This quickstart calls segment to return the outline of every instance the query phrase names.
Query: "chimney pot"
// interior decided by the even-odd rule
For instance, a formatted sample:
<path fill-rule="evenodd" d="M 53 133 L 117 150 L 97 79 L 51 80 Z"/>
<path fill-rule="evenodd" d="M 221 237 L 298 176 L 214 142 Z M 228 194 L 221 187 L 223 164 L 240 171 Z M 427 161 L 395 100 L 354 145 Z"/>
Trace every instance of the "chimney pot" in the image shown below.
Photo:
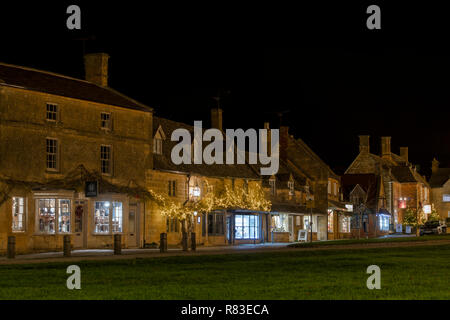
<path fill-rule="evenodd" d="M 223 131 L 222 122 L 222 114 L 223 112 L 221 108 L 212 108 L 211 111 L 211 127 L 214 128 L 218 129 L 221 131 Z"/>
<path fill-rule="evenodd" d="M 381 156 L 384 158 L 389 159 L 391 159 L 391 146 L 390 141 L 391 143 L 391 137 L 381 137 L 382 152 Z"/>
<path fill-rule="evenodd" d="M 100 86 L 104 86 L 104 87 L 108 86 L 108 65 L 109 55 L 105 53 L 91 53 L 84 56 L 85 70 L 85 80 L 96 84 Z"/>
<path fill-rule="evenodd" d="M 408 162 L 408 147 L 400 147 L 400 156 L 404 159 L 407 164 Z"/>
<path fill-rule="evenodd" d="M 369 153 L 370 151 L 369 141 L 370 137 L 369 135 L 359 135 L 359 151 L 361 152 L 365 152 Z"/>

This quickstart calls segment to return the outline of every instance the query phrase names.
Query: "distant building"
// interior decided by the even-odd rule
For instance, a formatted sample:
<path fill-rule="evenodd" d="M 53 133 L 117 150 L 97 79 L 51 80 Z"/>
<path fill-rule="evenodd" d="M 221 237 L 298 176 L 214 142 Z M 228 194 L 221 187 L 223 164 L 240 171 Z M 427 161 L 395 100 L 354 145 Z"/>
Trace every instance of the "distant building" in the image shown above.
<path fill-rule="evenodd" d="M 439 168 L 439 162 L 435 159 L 433 159 L 432 164 L 432 174 L 429 183 L 431 187 L 431 197 L 434 207 L 440 216 L 441 220 L 445 220 L 450 217 L 450 168 Z"/>
<path fill-rule="evenodd" d="M 392 231 L 396 224 L 403 222 L 404 213 L 407 208 L 419 209 L 423 209 L 430 205 L 430 186 L 426 180 L 409 161 L 408 156 L 408 147 L 400 147 L 400 155 L 393 153 L 390 146 L 391 137 L 381 137 L 381 155 L 377 155 L 370 153 L 369 136 L 359 136 L 360 141 L 359 146 L 359 153 L 353 162 L 346 171 L 344 177 L 349 175 L 367 175 L 365 178 L 371 180 L 355 184 L 360 184 L 361 191 L 367 192 L 368 186 L 373 186 L 371 192 L 376 192 L 370 201 L 375 201 L 371 209 L 380 211 L 382 208 L 383 214 L 378 219 L 378 225 L 382 225 L 384 231 L 386 223 L 384 216 L 386 214 L 390 215 L 389 222 L 392 226 Z M 344 186 L 347 190 L 351 187 L 353 182 L 347 182 L 350 183 Z M 343 179 L 346 181 L 351 181 L 351 177 Z M 364 176 L 360 176 L 359 179 L 363 179 Z M 370 175 L 374 175 L 375 179 Z"/>

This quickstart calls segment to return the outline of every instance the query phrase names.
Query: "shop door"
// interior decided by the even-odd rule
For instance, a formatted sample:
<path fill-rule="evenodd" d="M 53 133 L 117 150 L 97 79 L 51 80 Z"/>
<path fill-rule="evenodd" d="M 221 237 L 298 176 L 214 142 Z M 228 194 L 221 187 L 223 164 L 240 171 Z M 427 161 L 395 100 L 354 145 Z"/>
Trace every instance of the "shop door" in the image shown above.
<path fill-rule="evenodd" d="M 139 216 L 138 205 L 136 204 L 131 204 L 129 205 L 128 226 L 128 247 L 138 247 L 138 233 L 139 235 L 138 226 L 138 220 Z"/>
<path fill-rule="evenodd" d="M 323 240 L 327 240 L 327 221 L 326 217 L 322 216 L 317 216 L 317 239 L 323 241 Z"/>
<path fill-rule="evenodd" d="M 74 214 L 75 218 L 73 244 L 74 248 L 79 248 L 79 249 L 87 247 L 87 214 L 86 205 L 84 201 L 75 201 L 75 210 Z"/>
<path fill-rule="evenodd" d="M 294 217 L 290 215 L 289 218 L 289 222 L 288 220 L 289 226 L 289 241 L 292 242 L 294 241 L 294 236 L 295 238 L 294 231 Z"/>

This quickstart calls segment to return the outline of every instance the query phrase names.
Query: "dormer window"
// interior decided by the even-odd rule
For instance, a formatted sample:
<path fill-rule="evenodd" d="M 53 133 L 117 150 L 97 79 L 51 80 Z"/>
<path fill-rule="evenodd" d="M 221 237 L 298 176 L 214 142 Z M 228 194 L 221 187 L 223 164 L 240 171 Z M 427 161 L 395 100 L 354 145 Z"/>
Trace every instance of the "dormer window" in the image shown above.
<path fill-rule="evenodd" d="M 103 112 L 101 114 L 101 129 L 109 131 L 110 130 L 112 130 L 112 117 L 111 113 Z"/>
<path fill-rule="evenodd" d="M 156 154 L 160 154 L 161 156 L 162 152 L 162 139 L 158 138 L 154 138 L 153 151 Z"/>

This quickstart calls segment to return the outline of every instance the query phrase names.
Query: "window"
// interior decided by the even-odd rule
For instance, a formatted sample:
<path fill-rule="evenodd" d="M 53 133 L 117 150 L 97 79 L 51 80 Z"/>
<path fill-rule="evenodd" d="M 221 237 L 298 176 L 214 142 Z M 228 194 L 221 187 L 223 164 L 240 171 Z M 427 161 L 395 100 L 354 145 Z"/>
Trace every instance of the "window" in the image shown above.
<path fill-rule="evenodd" d="M 122 203 L 120 202 L 113 202 L 113 206 L 112 223 L 112 229 L 113 233 L 117 233 L 122 232 L 122 225 L 123 217 L 122 213 L 123 213 L 122 207 Z"/>
<path fill-rule="evenodd" d="M 328 194 L 331 194 L 331 183 L 332 182 L 328 181 Z"/>
<path fill-rule="evenodd" d="M 443 202 L 450 202 L 450 194 L 444 194 L 443 197 Z"/>
<path fill-rule="evenodd" d="M 288 181 L 289 195 L 292 196 L 294 195 L 294 181 Z"/>
<path fill-rule="evenodd" d="M 276 194 L 276 183 L 275 179 L 270 179 L 269 182 L 270 188 L 270 192 L 272 196 L 275 196 Z"/>
<path fill-rule="evenodd" d="M 211 235 L 223 235 L 224 233 L 224 214 L 222 213 L 209 213 L 207 217 L 208 229 L 208 234 Z"/>
<path fill-rule="evenodd" d="M 189 195 L 192 197 L 200 197 L 201 193 L 200 187 L 196 186 L 192 187 L 190 187 L 189 191 Z"/>
<path fill-rule="evenodd" d="M 176 196 L 176 181 L 174 180 L 170 181 L 168 181 L 168 195 L 171 196 Z"/>
<path fill-rule="evenodd" d="M 333 183 L 334 187 L 334 195 L 337 196 L 337 183 Z"/>
<path fill-rule="evenodd" d="M 48 121 L 52 121 L 56 122 L 58 119 L 58 106 L 55 104 L 47 103 L 46 108 L 46 120 Z"/>
<path fill-rule="evenodd" d="M 405 209 L 407 206 L 407 199 L 405 198 L 401 198 L 399 199 L 399 203 L 398 207 L 401 209 Z"/>
<path fill-rule="evenodd" d="M 351 218 L 348 216 L 340 216 L 339 219 L 339 224 L 340 232 L 344 233 L 348 233 L 350 232 L 351 222 Z"/>
<path fill-rule="evenodd" d="M 108 130 L 112 130 L 112 118 L 111 113 L 103 112 L 101 114 L 101 129 Z"/>
<path fill-rule="evenodd" d="M 328 232 L 330 233 L 334 232 L 333 226 L 334 228 L 334 213 L 333 211 L 329 211 L 328 216 Z"/>
<path fill-rule="evenodd" d="M 167 218 L 166 221 L 166 231 L 169 232 L 179 232 L 179 222 L 177 218 Z"/>
<path fill-rule="evenodd" d="M 158 138 L 154 138 L 153 148 L 153 152 L 156 154 L 162 154 L 162 139 Z"/>
<path fill-rule="evenodd" d="M 101 147 L 101 173 L 104 174 L 111 174 L 111 146 L 103 145 Z"/>
<path fill-rule="evenodd" d="M 122 232 L 123 222 L 123 210 L 122 203 L 114 201 L 113 202 L 107 201 L 96 201 L 95 204 L 95 213 L 94 217 L 95 233 L 101 233 L 105 234 L 110 233 L 110 229 L 114 233 Z"/>
<path fill-rule="evenodd" d="M 43 233 L 47 233 L 54 234 L 56 231 L 56 222 L 59 224 L 57 229 L 59 233 L 66 233 L 70 232 L 71 220 L 71 201 L 68 199 L 56 199 L 52 198 L 50 199 L 38 199 L 38 216 L 39 222 L 37 227 L 39 232 Z"/>
<path fill-rule="evenodd" d="M 272 216 L 272 224 L 274 228 L 273 231 L 276 232 L 288 232 L 289 230 L 288 219 L 288 215 L 286 214 L 278 214 L 280 215 L 276 215 Z"/>
<path fill-rule="evenodd" d="M 296 225 L 299 226 L 301 225 L 301 217 L 297 215 L 296 218 Z"/>
<path fill-rule="evenodd" d="M 384 215 L 380 215 L 379 218 L 379 227 L 380 231 L 389 231 L 389 216 Z"/>
<path fill-rule="evenodd" d="M 25 198 L 21 197 L 12 197 L 12 231 L 15 232 L 25 231 Z"/>
<path fill-rule="evenodd" d="M 48 138 L 46 140 L 46 166 L 47 170 L 56 171 L 58 170 L 58 142 L 56 139 Z"/>
<path fill-rule="evenodd" d="M 255 215 L 235 215 L 235 239 L 259 239 L 259 217 Z"/>

